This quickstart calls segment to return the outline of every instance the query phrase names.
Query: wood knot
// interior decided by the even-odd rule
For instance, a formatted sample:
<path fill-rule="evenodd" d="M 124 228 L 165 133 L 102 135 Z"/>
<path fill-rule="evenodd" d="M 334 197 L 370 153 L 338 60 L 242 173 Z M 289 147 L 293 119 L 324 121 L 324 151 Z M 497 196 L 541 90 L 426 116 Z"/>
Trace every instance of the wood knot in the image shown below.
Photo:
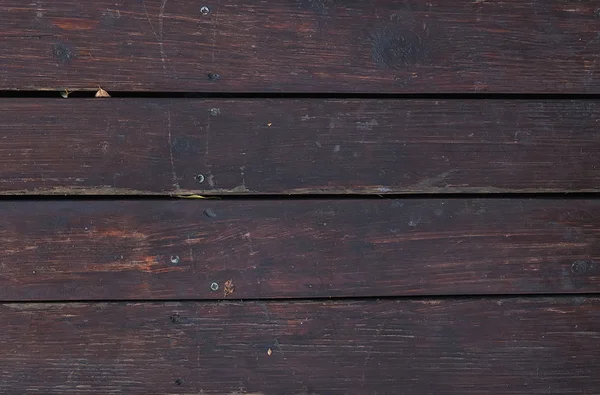
<path fill-rule="evenodd" d="M 379 66 L 395 69 L 405 68 L 405 67 L 422 63 L 425 58 L 425 49 L 424 45 L 428 35 L 426 31 L 415 31 L 403 28 L 384 28 L 374 32 L 372 36 L 373 47 L 372 50 L 372 58 Z"/>
<path fill-rule="evenodd" d="M 571 272 L 575 274 L 583 274 L 589 271 L 594 268 L 594 264 L 593 262 L 589 262 L 582 260 L 578 260 L 573 263 L 571 267 Z"/>

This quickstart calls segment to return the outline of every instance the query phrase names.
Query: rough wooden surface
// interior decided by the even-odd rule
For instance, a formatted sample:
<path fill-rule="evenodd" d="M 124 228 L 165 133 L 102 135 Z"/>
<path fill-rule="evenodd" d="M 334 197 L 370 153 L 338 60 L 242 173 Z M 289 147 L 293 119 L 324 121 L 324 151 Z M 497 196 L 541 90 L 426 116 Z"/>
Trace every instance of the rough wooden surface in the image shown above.
<path fill-rule="evenodd" d="M 408 100 L 210 100 L 160 99 L 20 100 L 0 99 L 0 126 L 3 131 L 0 148 L 0 194 L 233 194 L 388 193 L 598 191 L 600 184 L 600 135 L 597 131 L 600 112 L 596 101 Z"/>
<path fill-rule="evenodd" d="M 600 43 L 598 32 L 600 1 L 560 0 L 458 1 L 432 0 L 427 2 L 412 0 L 272 0 L 268 1 L 210 0 L 205 2 L 153 0 L 133 1 L 120 0 L 24 2 L 20 0 L 1 0 L 0 5 L 0 29 L 4 32 L 0 40 L 0 89 L 96 89 L 98 85 L 110 90 L 200 91 L 377 92 L 587 92 L 598 93 L 600 84 L 595 76 Z"/>
<path fill-rule="evenodd" d="M 220 201 L 216 200 L 128 201 L 5 202 L 1 205 L 0 298 L 5 301 L 34 300 L 211 299 L 419 295 L 460 294 L 574 293 L 598 291 L 600 252 L 600 202 L 593 200 L 521 200 L 408 199 L 398 200 Z M 233 283 L 232 292 L 226 292 L 228 279 Z M 220 286 L 217 291 L 210 290 L 213 282 Z"/>
<path fill-rule="evenodd" d="M 78 304 L 13 304 L 0 306 L 3 329 L 0 333 L 0 389 L 2 393 L 86 394 L 90 393 L 165 394 L 430 394 L 453 395 L 476 394 L 572 394 L 593 393 L 600 385 L 600 367 L 598 363 L 600 300 L 596 298 L 561 298 L 527 299 L 506 299 L 427 300 L 423 301 L 370 301 L 311 303 L 254 303 Z"/>

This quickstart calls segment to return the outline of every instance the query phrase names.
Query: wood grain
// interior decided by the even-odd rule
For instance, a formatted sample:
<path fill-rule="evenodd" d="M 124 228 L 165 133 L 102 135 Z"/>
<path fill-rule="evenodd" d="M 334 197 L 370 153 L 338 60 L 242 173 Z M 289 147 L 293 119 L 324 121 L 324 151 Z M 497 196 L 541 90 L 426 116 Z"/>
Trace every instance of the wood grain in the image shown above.
<path fill-rule="evenodd" d="M 600 367 L 598 363 L 600 300 L 596 298 L 529 298 L 483 300 L 367 301 L 312 303 L 255 303 L 79 304 L 13 304 L 0 306 L 3 323 L 0 339 L 3 351 L 0 355 L 0 389 L 3 393 L 86 394 L 126 393 L 131 394 L 371 394 L 426 393 L 448 395 L 481 394 L 583 394 L 600 386 Z"/>
<path fill-rule="evenodd" d="M 600 183 L 600 135 L 597 131 L 600 113 L 597 101 L 569 100 L 526 101 L 480 100 L 235 100 L 213 99 L 209 100 L 161 99 L 20 100 L 0 99 L 0 127 L 3 131 L 0 149 L 0 194 L 203 194 L 268 194 L 361 193 L 368 194 L 462 192 L 559 192 L 598 191 Z"/>
<path fill-rule="evenodd" d="M 425 2 L 413 0 L 273 0 L 260 2 L 232 0 L 183 1 L 149 0 L 140 1 L 108 0 L 85 1 L 63 0 L 24 3 L 19 0 L 1 0 L 0 5 L 0 28 L 4 33 L 0 40 L 0 89 L 50 89 L 91 90 L 101 86 L 108 90 L 134 91 L 329 92 L 405 93 L 476 92 L 599 93 L 600 84 L 595 76 L 600 66 L 596 63 L 600 47 L 598 32 L 600 1 L 559 0 L 459 1 L 435 0 Z"/>
<path fill-rule="evenodd" d="M 363 200 L 243 201 L 194 200 L 164 201 L 35 201 L 5 202 L 0 206 L 0 214 L 4 220 L 0 225 L 0 299 L 4 301 L 89 300 L 290 298 L 427 295 L 570 293 L 596 293 L 600 277 L 600 200 L 533 199 L 431 200 L 416 199 L 388 200 Z M 230 280 L 233 286 L 228 293 L 226 283 Z M 210 290 L 214 282 L 219 290 Z"/>

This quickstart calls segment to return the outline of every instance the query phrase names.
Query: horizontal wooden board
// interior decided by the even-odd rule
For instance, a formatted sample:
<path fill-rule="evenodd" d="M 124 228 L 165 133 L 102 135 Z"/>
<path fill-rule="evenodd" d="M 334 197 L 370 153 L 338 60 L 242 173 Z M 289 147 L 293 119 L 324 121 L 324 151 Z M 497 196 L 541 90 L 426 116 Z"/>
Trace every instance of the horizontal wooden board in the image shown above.
<path fill-rule="evenodd" d="M 544 92 L 599 92 L 600 84 L 595 76 L 600 45 L 598 34 L 600 1 L 561 0 L 457 1 L 433 0 L 426 2 L 414 0 L 271 0 L 267 1 L 211 0 L 205 2 L 154 0 L 131 1 L 117 0 L 30 2 L 3 0 L 0 6 L 0 89 L 95 89 L 99 85 L 112 90 L 296 92 Z"/>
<path fill-rule="evenodd" d="M 574 394 L 591 393 L 600 386 L 600 367 L 598 363 L 600 300 L 596 298 L 561 298 L 519 299 L 481 300 L 371 301 L 311 303 L 256 303 L 76 304 L 12 304 L 0 306 L 2 318 L 0 365 L 0 389 L 2 393 L 86 394 L 90 393 L 165 394 L 438 394 L 447 395 L 482 394 Z"/>
<path fill-rule="evenodd" d="M 457 192 L 567 192 L 600 190 L 600 135 L 598 131 L 600 112 L 597 101 L 409 100 L 210 100 L 160 99 L 18 100 L 0 99 L 0 127 L 2 131 L 0 150 L 0 194 L 248 194 L 373 193 L 377 194 Z"/>
<path fill-rule="evenodd" d="M 6 301 L 85 300 L 301 298 L 364 296 L 551 293 L 596 293 L 600 277 L 600 200 L 467 200 L 461 199 L 439 200 L 372 200 L 239 201 L 199 200 L 157 201 L 5 201 L 0 206 L 0 299 Z"/>

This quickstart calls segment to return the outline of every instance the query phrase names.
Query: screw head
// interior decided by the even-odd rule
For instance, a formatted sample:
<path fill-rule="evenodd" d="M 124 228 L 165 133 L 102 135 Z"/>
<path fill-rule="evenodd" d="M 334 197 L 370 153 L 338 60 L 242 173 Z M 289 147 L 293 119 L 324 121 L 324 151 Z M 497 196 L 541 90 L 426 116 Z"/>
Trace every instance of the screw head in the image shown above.
<path fill-rule="evenodd" d="M 198 183 L 202 183 L 204 182 L 205 178 L 202 174 L 197 174 L 195 177 L 195 178 Z"/>
<path fill-rule="evenodd" d="M 220 79 L 220 74 L 216 73 L 210 73 L 206 75 L 208 76 L 209 81 L 216 81 Z"/>
<path fill-rule="evenodd" d="M 202 14 L 203 15 L 208 15 L 210 13 L 210 9 L 206 6 L 202 6 L 200 10 L 200 11 Z"/>
<path fill-rule="evenodd" d="M 218 283 L 214 282 L 210 285 L 210 289 L 213 291 L 216 291 L 220 288 L 219 287 Z"/>
<path fill-rule="evenodd" d="M 215 117 L 219 115 L 220 113 L 220 112 L 219 108 L 211 108 L 209 112 L 211 116 Z"/>
<path fill-rule="evenodd" d="M 170 260 L 172 264 L 177 264 L 181 261 L 180 260 L 179 256 L 175 255 L 174 255 L 170 257 Z"/>

